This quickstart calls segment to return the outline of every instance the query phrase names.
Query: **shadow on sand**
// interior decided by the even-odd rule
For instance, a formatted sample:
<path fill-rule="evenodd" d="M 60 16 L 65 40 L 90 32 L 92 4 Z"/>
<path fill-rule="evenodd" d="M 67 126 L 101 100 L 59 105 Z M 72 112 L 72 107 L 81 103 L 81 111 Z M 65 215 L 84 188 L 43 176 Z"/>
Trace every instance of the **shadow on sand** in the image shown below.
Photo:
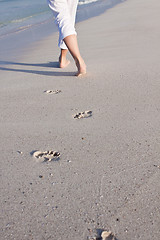
<path fill-rule="evenodd" d="M 7 61 L 0 61 L 0 70 L 5 71 L 19 72 L 35 74 L 49 76 L 75 76 L 75 72 L 70 72 L 58 71 L 52 70 L 54 71 L 48 71 L 30 70 L 21 69 L 6 67 L 6 65 L 9 65 L 23 66 L 40 67 L 44 67 L 55 68 L 59 68 L 59 63 L 57 62 L 39 63 L 38 64 L 32 63 L 22 63 Z M 4 65 L 4 67 L 1 66 Z"/>

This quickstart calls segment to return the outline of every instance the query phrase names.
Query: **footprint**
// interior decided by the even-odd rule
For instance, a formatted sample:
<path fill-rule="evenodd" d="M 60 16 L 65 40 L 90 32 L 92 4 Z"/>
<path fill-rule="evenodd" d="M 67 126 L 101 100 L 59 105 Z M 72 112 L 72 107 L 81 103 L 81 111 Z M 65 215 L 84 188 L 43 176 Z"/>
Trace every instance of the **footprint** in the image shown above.
<path fill-rule="evenodd" d="M 83 111 L 85 112 L 78 113 L 73 116 L 73 118 L 78 119 L 91 117 L 92 115 L 92 111 Z"/>
<path fill-rule="evenodd" d="M 101 235 L 102 239 L 103 240 L 116 240 L 116 238 L 115 237 L 111 231 L 107 232 L 109 231 L 103 231 Z"/>
<path fill-rule="evenodd" d="M 88 238 L 86 239 L 91 240 L 118 240 L 116 238 L 111 231 L 107 232 L 109 231 L 102 231 L 101 235 L 99 232 L 100 229 L 97 229 L 97 233 L 94 234 L 99 236 L 88 236 Z M 95 231 L 92 231 L 90 228 L 90 231 L 93 235 Z"/>
<path fill-rule="evenodd" d="M 61 90 L 48 90 L 44 91 L 46 94 L 57 94 L 61 92 Z"/>
<path fill-rule="evenodd" d="M 55 151 L 49 150 L 51 151 L 43 151 L 45 152 L 40 151 L 36 151 L 33 153 L 33 157 L 34 157 L 36 158 L 38 162 L 46 162 L 55 161 L 59 160 L 60 154 L 60 153 Z"/>

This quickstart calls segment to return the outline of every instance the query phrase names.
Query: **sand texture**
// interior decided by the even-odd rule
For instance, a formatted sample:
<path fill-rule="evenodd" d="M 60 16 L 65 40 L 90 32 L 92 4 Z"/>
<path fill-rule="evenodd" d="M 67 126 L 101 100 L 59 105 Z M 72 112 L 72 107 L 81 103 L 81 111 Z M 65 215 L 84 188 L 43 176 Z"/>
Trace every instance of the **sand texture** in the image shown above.
<path fill-rule="evenodd" d="M 0 223 L 1 227 L 0 240 L 76 240 L 99 239 L 103 231 L 112 232 L 115 239 L 120 240 L 160 240 L 160 89 L 160 0 L 128 0 L 110 9 L 101 15 L 77 24 L 78 39 L 82 55 L 86 62 L 88 71 L 86 76 L 82 78 L 74 77 L 76 70 L 72 58 L 68 57 L 72 63 L 65 69 L 57 68 L 59 51 L 57 47 L 58 34 L 56 33 L 44 40 L 33 44 L 23 53 L 23 57 L 14 61 L 3 61 L 2 55 L 0 64 L 0 133 L 1 143 L 0 172 L 1 204 Z M 82 115 L 86 116 L 81 119 L 73 117 Z M 84 114 L 90 112 L 90 117 Z"/>

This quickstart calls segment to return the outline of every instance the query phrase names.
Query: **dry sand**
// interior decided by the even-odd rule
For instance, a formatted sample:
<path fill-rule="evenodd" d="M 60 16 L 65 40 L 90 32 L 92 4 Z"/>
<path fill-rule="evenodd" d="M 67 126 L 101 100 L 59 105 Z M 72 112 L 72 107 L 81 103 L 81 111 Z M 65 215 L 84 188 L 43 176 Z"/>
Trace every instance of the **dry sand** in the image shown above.
<path fill-rule="evenodd" d="M 24 54 L 23 59 L 16 62 L 9 62 L 1 66 L 0 85 L 0 105 L 1 111 L 0 120 L 1 154 L 0 162 L 1 170 L 1 215 L 1 226 L 0 239 L 14 240 L 63 240 L 86 240 L 96 236 L 95 232 L 103 229 L 112 231 L 116 236 L 118 240 L 160 240 L 160 234 L 160 132 L 160 32 L 160 0 L 128 0 L 99 16 L 77 24 L 80 48 L 88 67 L 88 75 L 84 78 L 79 79 L 73 76 L 76 69 L 73 63 L 66 69 L 58 69 L 56 61 L 58 57 L 57 40 L 57 33 L 39 43 L 35 43 Z M 31 153 L 38 150 L 43 151 L 52 150 L 60 153 L 60 158 L 49 161 L 37 161 Z M 92 116 L 80 119 L 74 119 L 73 115 L 85 111 L 92 111 Z M 58 94 L 45 94 L 47 90 L 58 91 Z"/>

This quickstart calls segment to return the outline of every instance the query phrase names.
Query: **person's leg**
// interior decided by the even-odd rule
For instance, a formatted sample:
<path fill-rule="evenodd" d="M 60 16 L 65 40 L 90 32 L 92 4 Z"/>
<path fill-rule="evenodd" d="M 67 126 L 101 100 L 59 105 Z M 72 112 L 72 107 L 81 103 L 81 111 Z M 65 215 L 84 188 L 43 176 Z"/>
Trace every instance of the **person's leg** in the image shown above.
<path fill-rule="evenodd" d="M 68 66 L 70 62 L 67 58 L 66 56 L 67 56 L 68 49 L 61 49 L 60 55 L 59 58 L 59 66 L 60 68 L 64 68 Z"/>
<path fill-rule="evenodd" d="M 56 0 L 48 0 L 48 4 L 52 11 L 55 18 L 55 22 L 58 27 L 59 33 L 59 41 L 58 45 L 60 49 L 59 64 L 60 68 L 64 68 L 71 62 L 66 59 L 66 54 L 67 56 L 68 49 L 64 41 L 63 42 L 63 38 L 69 34 L 76 34 L 74 26 L 71 24 L 70 13 L 68 6 L 68 1 L 66 0 L 60 0 L 62 1 Z"/>
<path fill-rule="evenodd" d="M 67 51 L 68 53 L 67 49 L 68 49 L 65 43 L 65 42 L 60 39 L 59 40 L 60 50 L 61 48 L 60 53 L 59 61 L 60 65 L 60 68 L 65 68 L 63 67 L 69 66 L 67 65 L 71 62 L 66 58 L 67 56 Z M 70 16 L 71 20 L 72 25 L 73 23 L 73 28 L 75 28 L 75 21 L 77 8 L 78 2 L 78 0 L 67 0 L 67 3 Z"/>
<path fill-rule="evenodd" d="M 61 48 L 60 61 L 60 65 L 63 66 L 68 66 L 66 58 L 67 49 L 67 47 L 74 59 L 78 70 L 77 76 L 79 76 L 86 73 L 86 66 L 80 54 L 77 41 L 76 33 L 74 25 L 77 5 L 77 0 L 60 0 L 62 1 L 56 0 L 48 0 L 49 4 L 49 6 L 52 10 L 54 14 L 56 23 L 57 23 L 59 30 L 59 47 Z M 74 15 L 73 14 L 71 17 L 71 11 L 69 6 L 71 6 L 74 11 Z M 64 65 L 62 64 L 61 59 L 63 59 L 65 63 Z M 74 19 L 73 21 L 73 15 Z"/>
<path fill-rule="evenodd" d="M 71 54 L 75 61 L 78 71 L 76 75 L 79 76 L 86 74 L 86 66 L 84 61 L 80 54 L 80 53 L 77 40 L 77 36 L 74 34 L 75 35 L 70 35 L 66 37 L 63 39 Z"/>

